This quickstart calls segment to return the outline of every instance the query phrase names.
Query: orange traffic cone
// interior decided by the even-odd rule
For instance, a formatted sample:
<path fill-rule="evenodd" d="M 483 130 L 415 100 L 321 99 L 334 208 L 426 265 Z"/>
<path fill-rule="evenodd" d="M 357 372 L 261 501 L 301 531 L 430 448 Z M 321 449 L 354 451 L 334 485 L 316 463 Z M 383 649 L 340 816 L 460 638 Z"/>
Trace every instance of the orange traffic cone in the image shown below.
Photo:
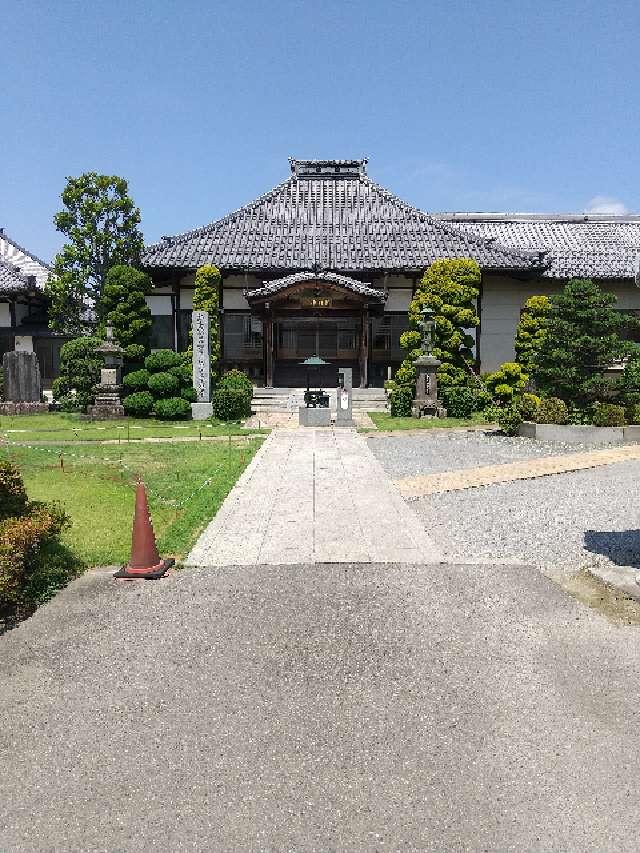
<path fill-rule="evenodd" d="M 136 496 L 132 535 L 132 547 L 130 561 L 113 575 L 117 578 L 140 579 L 156 579 L 162 577 L 174 563 L 173 559 L 162 560 L 158 553 L 155 537 L 149 511 L 145 487 L 140 480 L 136 487 Z"/>

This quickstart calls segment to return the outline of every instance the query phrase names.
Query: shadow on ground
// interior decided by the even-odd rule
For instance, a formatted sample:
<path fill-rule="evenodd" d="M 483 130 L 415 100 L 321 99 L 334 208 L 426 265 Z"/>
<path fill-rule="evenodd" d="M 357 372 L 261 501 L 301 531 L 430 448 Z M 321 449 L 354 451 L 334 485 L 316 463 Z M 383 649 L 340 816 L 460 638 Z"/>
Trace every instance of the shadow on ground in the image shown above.
<path fill-rule="evenodd" d="M 640 568 L 640 529 L 620 531 L 599 531 L 589 530 L 584 533 L 584 546 L 587 551 L 605 556 L 617 565 Z"/>

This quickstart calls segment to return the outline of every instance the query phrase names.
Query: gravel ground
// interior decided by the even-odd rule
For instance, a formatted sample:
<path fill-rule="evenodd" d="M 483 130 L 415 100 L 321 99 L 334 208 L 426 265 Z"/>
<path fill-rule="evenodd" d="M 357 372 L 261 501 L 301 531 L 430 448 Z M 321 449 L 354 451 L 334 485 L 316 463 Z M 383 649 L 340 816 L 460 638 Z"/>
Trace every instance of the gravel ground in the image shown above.
<path fill-rule="evenodd" d="M 593 469 L 435 495 L 410 502 L 412 507 L 424 521 L 427 530 L 448 560 L 482 559 L 495 560 L 516 559 L 573 572 L 583 566 L 616 564 L 640 568 L 640 461 L 629 461 Z"/>
<path fill-rule="evenodd" d="M 558 443 L 546 443 L 518 437 L 509 438 L 480 430 L 466 431 L 433 431 L 422 434 L 383 436 L 368 435 L 367 439 L 371 449 L 392 478 L 397 478 L 419 474 L 457 470 L 487 465 L 507 463 L 593 449 L 593 446 Z"/>

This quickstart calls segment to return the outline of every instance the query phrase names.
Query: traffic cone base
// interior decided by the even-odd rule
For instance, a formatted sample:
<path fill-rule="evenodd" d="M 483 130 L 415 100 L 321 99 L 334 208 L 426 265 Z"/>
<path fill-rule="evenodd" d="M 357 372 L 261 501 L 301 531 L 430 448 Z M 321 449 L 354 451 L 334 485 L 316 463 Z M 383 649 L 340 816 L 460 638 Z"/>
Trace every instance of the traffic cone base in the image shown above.
<path fill-rule="evenodd" d="M 163 577 L 167 570 L 174 565 L 175 560 L 171 558 L 161 561 L 158 565 L 145 569 L 132 568 L 127 565 L 121 567 L 113 576 L 114 578 L 129 579 L 157 579 Z"/>
<path fill-rule="evenodd" d="M 145 487 L 142 482 L 138 482 L 136 488 L 135 510 L 133 519 L 131 556 L 128 563 L 114 574 L 114 578 L 133 579 L 157 579 L 163 576 L 171 566 L 175 563 L 174 559 L 161 559 L 158 552 L 154 533 L 149 511 Z"/>

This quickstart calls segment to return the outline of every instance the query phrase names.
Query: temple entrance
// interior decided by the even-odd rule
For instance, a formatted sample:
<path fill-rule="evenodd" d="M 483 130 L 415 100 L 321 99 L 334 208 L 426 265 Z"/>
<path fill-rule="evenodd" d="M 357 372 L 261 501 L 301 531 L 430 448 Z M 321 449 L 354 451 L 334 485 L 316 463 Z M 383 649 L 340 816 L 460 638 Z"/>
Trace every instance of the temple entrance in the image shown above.
<path fill-rule="evenodd" d="M 329 388 L 335 385 L 338 367 L 351 367 L 354 372 L 354 385 L 359 383 L 359 360 L 361 319 L 357 317 L 344 317 L 337 319 L 315 316 L 275 319 L 274 324 L 274 384 L 286 387 L 303 387 L 307 380 L 306 369 L 299 363 L 309 356 L 317 355 L 330 364 L 313 374 L 316 382 Z"/>

